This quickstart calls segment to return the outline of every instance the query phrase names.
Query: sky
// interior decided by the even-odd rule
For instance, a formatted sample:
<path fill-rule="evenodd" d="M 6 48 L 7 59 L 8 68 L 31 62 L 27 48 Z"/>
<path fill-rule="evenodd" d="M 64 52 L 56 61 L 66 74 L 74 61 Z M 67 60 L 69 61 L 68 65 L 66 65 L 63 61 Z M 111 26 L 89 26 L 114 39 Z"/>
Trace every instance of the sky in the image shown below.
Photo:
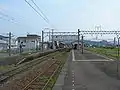
<path fill-rule="evenodd" d="M 35 2 L 40 8 L 48 18 L 50 22 L 49 24 L 44 21 L 27 3 L 23 0 L 0 0 L 0 12 L 2 12 L 14 18 L 14 22 L 17 22 L 15 23 L 11 23 L 11 22 L 7 20 L 7 18 L 1 15 L 0 14 L 0 18 L 4 18 L 4 20 L 0 19 L 0 34 L 5 34 L 8 32 L 12 32 L 15 36 L 25 35 L 28 33 L 40 34 L 43 29 L 46 28 L 55 28 L 56 31 L 73 31 L 77 32 L 78 27 L 79 28 L 82 30 L 94 30 L 96 25 L 101 25 L 103 30 L 119 30 L 120 26 L 120 4 L 119 6 L 120 0 L 34 0 Z M 31 1 L 32 0 L 27 0 L 27 1 L 33 5 Z"/>

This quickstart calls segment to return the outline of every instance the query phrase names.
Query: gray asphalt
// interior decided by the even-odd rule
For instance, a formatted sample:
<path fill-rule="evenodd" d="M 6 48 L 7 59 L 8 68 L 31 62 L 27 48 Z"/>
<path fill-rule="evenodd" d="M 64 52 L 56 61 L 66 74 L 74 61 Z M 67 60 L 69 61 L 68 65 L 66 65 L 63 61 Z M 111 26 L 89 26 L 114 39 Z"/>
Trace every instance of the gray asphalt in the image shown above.
<path fill-rule="evenodd" d="M 118 80 L 115 78 L 113 78 L 107 75 L 103 72 L 100 69 L 96 68 L 95 64 L 94 64 L 89 61 L 90 62 L 85 61 L 84 63 L 84 61 L 80 61 L 81 60 L 92 60 L 105 59 L 107 58 L 102 57 L 92 53 L 84 51 L 86 52 L 83 54 L 80 53 L 80 52 L 76 50 L 75 53 L 75 60 L 79 60 L 79 61 L 73 61 L 72 60 L 72 53 L 68 62 L 68 69 L 66 77 L 65 75 L 64 85 L 62 89 L 63 90 L 120 90 L 120 80 Z"/>

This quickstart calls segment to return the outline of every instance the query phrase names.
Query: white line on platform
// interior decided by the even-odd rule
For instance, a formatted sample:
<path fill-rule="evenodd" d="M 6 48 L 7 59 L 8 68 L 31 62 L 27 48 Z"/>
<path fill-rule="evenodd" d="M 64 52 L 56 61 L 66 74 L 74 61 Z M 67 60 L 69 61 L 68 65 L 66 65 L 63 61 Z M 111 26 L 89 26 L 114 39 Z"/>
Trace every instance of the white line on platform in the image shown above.
<path fill-rule="evenodd" d="M 74 80 L 74 77 L 72 77 L 72 80 Z"/>
<path fill-rule="evenodd" d="M 109 58 L 106 56 L 99 54 L 97 54 L 97 53 L 85 50 L 86 51 L 88 52 L 96 55 L 102 57 L 106 59 L 112 60 L 115 61 L 113 59 Z"/>
<path fill-rule="evenodd" d="M 73 87 L 76 85 L 72 84 Z"/>
<path fill-rule="evenodd" d="M 76 89 L 71 89 L 74 90 Z"/>
<path fill-rule="evenodd" d="M 95 55 L 103 57 L 106 59 L 93 59 L 81 60 L 75 60 L 75 53 L 73 49 L 72 51 L 72 61 L 96 61 L 94 62 L 99 61 L 97 62 L 104 61 L 114 61 L 114 60 L 100 55 L 98 54 Z M 89 51 L 88 50 L 88 52 L 89 52 Z M 93 52 L 93 54 L 94 54 L 94 53 Z"/>
<path fill-rule="evenodd" d="M 73 79 L 74 81 L 74 75 L 72 75 Z"/>
<path fill-rule="evenodd" d="M 72 71 L 72 74 L 74 74 L 74 71 Z"/>
<path fill-rule="evenodd" d="M 114 61 L 112 60 L 101 59 L 97 59 L 93 60 L 95 59 L 89 60 L 90 59 L 86 60 L 73 60 L 76 61 L 93 61 L 97 62 L 98 60 L 98 62 L 103 61 Z"/>
<path fill-rule="evenodd" d="M 72 61 L 75 61 L 74 49 L 73 51 L 72 49 Z"/>

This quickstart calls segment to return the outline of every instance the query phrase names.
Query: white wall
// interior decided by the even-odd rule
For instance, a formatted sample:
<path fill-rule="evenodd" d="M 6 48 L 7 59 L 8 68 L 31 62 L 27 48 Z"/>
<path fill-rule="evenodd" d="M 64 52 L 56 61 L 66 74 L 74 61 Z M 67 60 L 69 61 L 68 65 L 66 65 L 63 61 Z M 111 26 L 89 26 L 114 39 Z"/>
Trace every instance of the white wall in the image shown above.
<path fill-rule="evenodd" d="M 20 43 L 18 43 L 17 47 L 18 45 L 18 49 L 19 47 L 21 42 L 23 42 L 23 46 L 24 45 L 26 46 L 22 48 L 24 49 L 28 49 L 28 50 L 32 49 L 36 49 L 38 45 L 39 48 L 39 41 L 36 39 L 27 38 L 27 40 L 26 38 L 22 38 L 21 40 L 20 38 Z M 24 41 L 26 40 L 26 42 Z"/>
<path fill-rule="evenodd" d="M 0 43 L 0 50 L 7 50 L 7 46 L 9 45 L 2 43 Z"/>
<path fill-rule="evenodd" d="M 53 40 L 56 41 L 74 41 L 78 40 L 78 36 L 76 35 L 53 35 Z"/>
<path fill-rule="evenodd" d="M 7 50 L 7 45 L 8 47 L 7 43 L 8 42 L 4 40 L 0 40 L 0 50 Z"/>

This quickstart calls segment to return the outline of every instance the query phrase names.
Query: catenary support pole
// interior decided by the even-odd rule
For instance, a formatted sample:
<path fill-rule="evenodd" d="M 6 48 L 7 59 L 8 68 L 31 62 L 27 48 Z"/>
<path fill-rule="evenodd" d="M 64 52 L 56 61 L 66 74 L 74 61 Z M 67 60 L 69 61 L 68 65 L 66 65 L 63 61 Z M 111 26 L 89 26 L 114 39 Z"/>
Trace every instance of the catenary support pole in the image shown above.
<path fill-rule="evenodd" d="M 119 78 L 119 66 L 118 68 L 119 62 L 119 50 L 120 52 L 119 47 L 119 41 L 120 37 L 118 37 L 118 55 L 117 66 L 117 78 Z"/>
<path fill-rule="evenodd" d="M 83 39 L 83 34 L 81 38 L 82 40 L 82 55 L 83 53 L 84 44 Z"/>
<path fill-rule="evenodd" d="M 42 53 L 44 50 L 43 44 L 44 42 L 44 31 L 42 31 Z"/>
<path fill-rule="evenodd" d="M 53 34 L 54 29 L 52 29 L 52 49 L 54 49 L 54 45 Z"/>
<path fill-rule="evenodd" d="M 80 29 L 78 29 L 78 51 L 80 48 Z"/>
<path fill-rule="evenodd" d="M 11 32 L 9 32 L 9 56 L 11 56 Z"/>

